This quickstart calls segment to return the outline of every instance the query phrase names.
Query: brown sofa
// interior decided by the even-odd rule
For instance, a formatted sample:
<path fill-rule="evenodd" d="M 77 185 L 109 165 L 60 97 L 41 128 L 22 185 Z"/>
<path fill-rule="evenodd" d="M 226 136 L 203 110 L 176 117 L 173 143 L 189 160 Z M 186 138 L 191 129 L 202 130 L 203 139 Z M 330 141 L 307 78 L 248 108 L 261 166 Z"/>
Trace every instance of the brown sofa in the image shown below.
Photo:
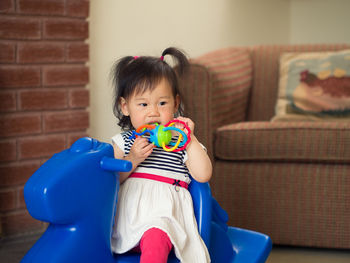
<path fill-rule="evenodd" d="M 330 45 L 302 45 L 235 47 L 215 51 L 192 60 L 189 75 L 183 80 L 181 87 L 185 100 L 185 111 L 196 123 L 195 133 L 202 143 L 206 145 L 214 165 L 214 173 L 211 183 L 213 194 L 230 216 L 229 224 L 235 226 L 254 230 L 268 234 L 275 244 L 350 249 L 350 122 L 311 122 L 307 121 L 279 122 L 271 122 L 276 104 L 279 72 L 279 58 L 281 53 L 287 51 L 322 51 L 350 49 L 350 45 L 340 44 Z"/>

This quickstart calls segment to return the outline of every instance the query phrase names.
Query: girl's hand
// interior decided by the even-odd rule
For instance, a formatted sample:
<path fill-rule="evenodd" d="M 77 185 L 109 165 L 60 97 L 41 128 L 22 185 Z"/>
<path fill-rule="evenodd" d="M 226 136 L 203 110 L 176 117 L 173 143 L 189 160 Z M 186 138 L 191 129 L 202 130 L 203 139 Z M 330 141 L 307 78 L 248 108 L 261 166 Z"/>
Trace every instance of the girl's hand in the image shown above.
<path fill-rule="evenodd" d="M 188 126 L 191 131 L 191 136 L 194 135 L 194 131 L 195 125 L 193 121 L 189 118 L 183 117 L 179 116 L 181 117 L 176 118 L 176 120 L 182 121 Z M 184 129 L 184 126 L 183 125 L 179 123 L 175 123 L 175 127 L 180 129 Z"/>
<path fill-rule="evenodd" d="M 130 157 L 128 159 L 132 161 L 135 166 L 135 167 L 139 164 L 141 163 L 152 153 L 154 146 L 153 144 L 149 143 L 148 139 L 140 137 L 136 138 L 133 145 L 130 150 L 128 157 Z"/>
<path fill-rule="evenodd" d="M 126 156 L 124 156 L 124 152 L 115 144 L 113 144 L 115 158 L 120 159 L 131 161 L 133 165 L 133 169 L 131 171 L 127 172 L 120 172 L 119 175 L 120 184 L 123 184 L 130 174 L 132 174 L 139 164 L 141 163 L 152 153 L 154 146 L 153 144 L 150 144 L 146 138 L 145 138 L 140 137 L 136 138 L 133 145 L 130 150 L 129 154 Z"/>

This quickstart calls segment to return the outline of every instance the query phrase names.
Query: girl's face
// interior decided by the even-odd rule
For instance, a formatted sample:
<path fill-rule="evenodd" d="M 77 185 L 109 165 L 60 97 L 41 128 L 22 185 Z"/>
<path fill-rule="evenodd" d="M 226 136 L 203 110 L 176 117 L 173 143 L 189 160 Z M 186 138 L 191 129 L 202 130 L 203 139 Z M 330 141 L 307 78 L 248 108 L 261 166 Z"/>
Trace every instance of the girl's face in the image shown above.
<path fill-rule="evenodd" d="M 152 124 L 156 123 L 164 125 L 173 119 L 176 112 L 179 106 L 180 100 L 178 95 L 174 98 L 171 87 L 168 82 L 163 78 L 156 86 L 153 90 L 147 90 L 142 93 L 135 93 L 131 95 L 131 97 L 126 100 L 123 98 L 121 98 L 120 105 L 122 111 L 125 116 L 130 116 L 130 119 L 133 126 L 136 129 L 141 126 L 147 124 Z"/>

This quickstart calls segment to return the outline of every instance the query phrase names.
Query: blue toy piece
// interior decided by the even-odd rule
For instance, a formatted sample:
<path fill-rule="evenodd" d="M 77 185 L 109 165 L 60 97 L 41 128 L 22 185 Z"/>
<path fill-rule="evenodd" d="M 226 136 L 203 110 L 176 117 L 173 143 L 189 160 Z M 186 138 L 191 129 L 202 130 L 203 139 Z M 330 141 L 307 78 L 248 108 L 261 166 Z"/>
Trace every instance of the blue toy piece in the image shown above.
<path fill-rule="evenodd" d="M 112 146 L 106 143 L 101 143 L 94 139 L 88 138 L 81 138 L 73 144 L 71 148 L 56 154 L 39 168 L 26 183 L 24 190 L 24 196 L 28 211 L 34 218 L 50 223 L 46 231 L 27 253 L 21 262 L 53 262 L 57 263 L 82 262 L 139 262 L 139 254 L 133 253 L 128 253 L 121 255 L 114 255 L 111 251 L 111 238 L 119 184 L 118 171 L 128 171 L 133 167 L 130 162 L 114 159 Z M 255 232 L 227 226 L 228 217 L 226 213 L 212 197 L 208 183 L 199 183 L 193 180 L 189 187 L 193 200 L 195 215 L 197 220 L 199 231 L 208 248 L 212 262 L 264 262 L 268 257 L 272 244 L 268 236 Z M 168 262 L 179 262 L 173 252 L 169 257 Z"/>

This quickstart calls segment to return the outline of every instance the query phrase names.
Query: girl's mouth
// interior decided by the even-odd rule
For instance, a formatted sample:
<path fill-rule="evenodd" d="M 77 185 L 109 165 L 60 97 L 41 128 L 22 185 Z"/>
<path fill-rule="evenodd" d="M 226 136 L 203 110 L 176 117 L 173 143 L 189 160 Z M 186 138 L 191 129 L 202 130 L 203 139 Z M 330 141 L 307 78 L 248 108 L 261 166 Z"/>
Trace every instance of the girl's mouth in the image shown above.
<path fill-rule="evenodd" d="M 147 125 L 155 125 L 156 126 L 160 124 L 157 122 L 151 122 Z"/>

